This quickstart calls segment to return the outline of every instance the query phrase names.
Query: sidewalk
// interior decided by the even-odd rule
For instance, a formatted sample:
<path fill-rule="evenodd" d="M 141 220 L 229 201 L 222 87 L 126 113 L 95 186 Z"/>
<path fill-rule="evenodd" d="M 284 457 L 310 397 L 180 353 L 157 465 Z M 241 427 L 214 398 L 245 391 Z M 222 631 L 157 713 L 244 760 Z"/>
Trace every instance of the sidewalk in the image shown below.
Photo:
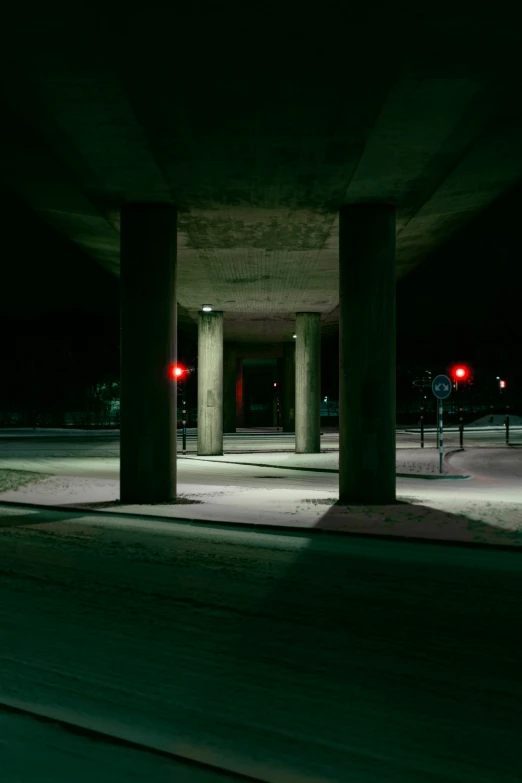
<path fill-rule="evenodd" d="M 339 467 L 339 451 L 329 451 L 318 454 L 297 454 L 293 452 L 235 454 L 230 452 L 222 456 L 212 456 L 178 455 L 178 460 L 206 461 L 233 464 L 247 464 L 261 467 L 295 469 L 321 472 L 338 473 Z M 438 449 L 432 448 L 420 449 L 406 445 L 397 448 L 396 459 L 397 477 L 422 477 L 439 478 L 439 454 Z M 468 477 L 462 471 L 454 468 L 446 458 L 443 464 L 443 474 L 440 478 L 444 479 Z M 452 453 L 456 449 L 450 449 L 446 455 Z"/>

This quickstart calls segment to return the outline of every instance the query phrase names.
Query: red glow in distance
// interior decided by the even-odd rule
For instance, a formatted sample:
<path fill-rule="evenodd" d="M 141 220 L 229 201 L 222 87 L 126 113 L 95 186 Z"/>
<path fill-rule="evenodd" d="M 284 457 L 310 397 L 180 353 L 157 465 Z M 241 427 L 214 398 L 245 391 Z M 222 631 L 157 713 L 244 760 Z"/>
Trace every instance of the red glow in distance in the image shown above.
<path fill-rule="evenodd" d="M 469 375 L 469 368 L 464 365 L 456 365 L 452 370 L 452 375 L 455 381 L 462 381 L 466 379 Z"/>
<path fill-rule="evenodd" d="M 179 381 L 186 372 L 186 368 L 180 365 L 171 365 L 169 374 L 171 378 Z"/>

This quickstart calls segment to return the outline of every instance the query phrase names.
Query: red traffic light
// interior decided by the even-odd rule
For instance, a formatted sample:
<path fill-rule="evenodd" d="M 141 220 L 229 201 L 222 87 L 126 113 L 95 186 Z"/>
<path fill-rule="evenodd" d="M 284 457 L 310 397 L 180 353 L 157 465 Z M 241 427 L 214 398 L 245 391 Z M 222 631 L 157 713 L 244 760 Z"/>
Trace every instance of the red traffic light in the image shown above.
<path fill-rule="evenodd" d="M 186 373 L 187 372 L 186 368 L 181 365 L 177 365 L 171 364 L 169 371 L 169 375 L 171 379 L 176 380 L 181 380 Z"/>
<path fill-rule="evenodd" d="M 500 388 L 505 388 L 506 386 L 506 381 L 504 380 L 500 380 L 499 383 Z"/>
<path fill-rule="evenodd" d="M 465 365 L 455 365 L 452 369 L 451 373 L 454 380 L 457 381 L 465 381 L 469 377 L 470 373 L 469 368 Z"/>

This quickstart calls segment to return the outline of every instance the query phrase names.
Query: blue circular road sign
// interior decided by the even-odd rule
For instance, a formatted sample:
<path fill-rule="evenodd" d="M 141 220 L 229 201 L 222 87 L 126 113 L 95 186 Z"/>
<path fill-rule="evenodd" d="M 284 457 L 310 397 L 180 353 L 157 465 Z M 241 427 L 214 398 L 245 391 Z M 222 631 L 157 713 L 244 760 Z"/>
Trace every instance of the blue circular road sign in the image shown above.
<path fill-rule="evenodd" d="M 434 395 L 439 399 L 444 399 L 448 397 L 451 393 L 452 389 L 452 383 L 449 377 L 445 375 L 439 375 L 434 378 L 432 384 L 432 390 Z"/>

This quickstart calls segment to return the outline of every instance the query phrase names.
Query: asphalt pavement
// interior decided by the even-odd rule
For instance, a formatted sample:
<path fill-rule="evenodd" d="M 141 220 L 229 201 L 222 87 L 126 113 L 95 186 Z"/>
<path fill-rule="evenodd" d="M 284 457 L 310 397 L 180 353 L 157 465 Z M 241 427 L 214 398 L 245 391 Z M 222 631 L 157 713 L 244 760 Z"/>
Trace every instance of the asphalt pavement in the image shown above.
<path fill-rule="evenodd" d="M 522 768 L 521 716 L 522 690 L 519 631 L 522 608 L 522 562 L 520 552 L 349 538 L 334 534 L 253 532 L 113 515 L 3 507 L 0 515 L 1 569 L 0 702 L 121 739 L 273 783 L 516 783 Z M 150 756 L 106 757 L 98 745 L 89 765 L 78 733 L 70 743 L 62 733 L 3 715 L 0 766 L 5 783 L 55 781 L 49 759 L 62 760 L 73 781 L 87 779 L 82 770 L 91 770 L 99 783 L 123 779 L 120 766 L 127 764 L 128 780 L 204 780 L 178 776 L 166 767 L 156 776 Z M 102 759 L 96 771 L 92 759 Z"/>

